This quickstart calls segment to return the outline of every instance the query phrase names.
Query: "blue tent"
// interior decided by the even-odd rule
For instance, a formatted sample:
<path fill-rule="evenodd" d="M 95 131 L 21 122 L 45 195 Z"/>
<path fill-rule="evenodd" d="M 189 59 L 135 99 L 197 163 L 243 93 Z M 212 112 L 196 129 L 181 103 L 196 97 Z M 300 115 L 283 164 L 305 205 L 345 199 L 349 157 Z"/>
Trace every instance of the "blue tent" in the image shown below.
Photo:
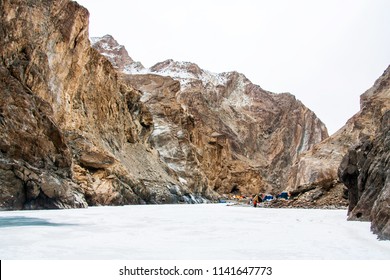
<path fill-rule="evenodd" d="M 283 192 L 279 194 L 278 197 L 279 198 L 288 199 L 288 193 L 287 192 Z"/>

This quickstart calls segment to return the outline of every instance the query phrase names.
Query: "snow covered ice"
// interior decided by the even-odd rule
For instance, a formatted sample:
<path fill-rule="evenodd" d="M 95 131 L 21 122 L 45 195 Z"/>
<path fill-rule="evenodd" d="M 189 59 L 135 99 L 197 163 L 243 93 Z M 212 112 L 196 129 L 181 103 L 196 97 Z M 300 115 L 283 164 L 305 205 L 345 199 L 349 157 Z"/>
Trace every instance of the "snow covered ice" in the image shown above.
<path fill-rule="evenodd" d="M 199 205 L 145 205 L 114 207 L 91 207 L 87 209 L 23 211 L 0 212 L 0 259 L 75 259 L 193 259 L 205 260 L 216 259 L 260 259 L 283 260 L 296 259 L 300 260 L 381 259 L 390 259 L 390 241 L 379 241 L 370 231 L 370 223 L 346 221 L 346 210 L 270 209 L 246 207 L 228 207 L 224 204 L 203 204 Z"/>

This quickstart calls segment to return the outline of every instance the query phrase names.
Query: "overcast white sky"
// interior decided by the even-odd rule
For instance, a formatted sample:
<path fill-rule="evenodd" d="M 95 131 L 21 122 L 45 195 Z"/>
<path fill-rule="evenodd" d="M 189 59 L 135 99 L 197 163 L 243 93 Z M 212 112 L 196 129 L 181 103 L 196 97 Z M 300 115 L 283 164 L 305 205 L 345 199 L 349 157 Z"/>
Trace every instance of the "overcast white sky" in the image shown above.
<path fill-rule="evenodd" d="M 76 0 L 90 11 L 90 37 L 97 37 L 110 34 L 121 44 L 125 46 L 132 58 L 148 67 L 169 58 L 197 63 L 201 68 L 216 72 L 238 71 L 244 74 L 254 83 L 271 92 L 290 92 L 316 113 L 328 128 L 330 134 L 334 133 L 354 114 L 359 111 L 359 96 L 372 85 L 390 63 L 390 0 L 328 0 L 324 1 L 306 0 L 195 0 Z"/>

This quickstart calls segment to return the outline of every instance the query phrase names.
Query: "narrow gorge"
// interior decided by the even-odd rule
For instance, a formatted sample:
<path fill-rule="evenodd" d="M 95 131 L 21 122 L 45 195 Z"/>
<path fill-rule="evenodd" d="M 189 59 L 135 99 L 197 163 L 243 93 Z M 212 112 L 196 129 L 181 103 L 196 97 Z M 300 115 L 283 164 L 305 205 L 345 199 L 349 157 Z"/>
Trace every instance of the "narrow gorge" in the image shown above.
<path fill-rule="evenodd" d="M 89 38 L 89 12 L 75 2 L 67 0 L 46 1 L 2 0 L 0 6 L 0 210 L 79 208 L 101 205 L 112 205 L 215 202 L 225 195 L 291 192 L 292 200 L 273 203 L 275 207 L 349 207 L 349 219 L 372 221 L 372 229 L 381 238 L 390 238 L 389 112 L 390 106 L 390 68 L 377 80 L 371 89 L 361 95 L 361 109 L 336 133 L 329 136 L 326 127 L 316 115 L 290 93 L 272 93 L 253 83 L 239 72 L 212 73 L 191 62 L 180 62 L 169 59 L 147 68 L 132 59 L 125 48 L 109 35 L 99 38 Z"/>

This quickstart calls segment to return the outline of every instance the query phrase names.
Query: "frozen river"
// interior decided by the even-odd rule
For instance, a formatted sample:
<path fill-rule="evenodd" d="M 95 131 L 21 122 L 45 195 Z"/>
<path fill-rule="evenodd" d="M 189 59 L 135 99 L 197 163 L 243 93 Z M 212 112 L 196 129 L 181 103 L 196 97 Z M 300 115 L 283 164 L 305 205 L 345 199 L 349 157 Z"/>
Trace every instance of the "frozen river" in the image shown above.
<path fill-rule="evenodd" d="M 145 260 L 154 259 L 231 259 L 312 260 L 325 259 L 332 260 L 349 259 L 353 260 L 390 259 L 390 241 L 378 241 L 370 231 L 370 223 L 352 222 L 346 221 L 346 210 L 269 209 L 245 207 L 228 207 L 222 203 L 212 205 L 155 205 L 112 207 L 91 207 L 87 209 L 25 211 L 0 212 L 0 259 L 135 259 Z"/>

